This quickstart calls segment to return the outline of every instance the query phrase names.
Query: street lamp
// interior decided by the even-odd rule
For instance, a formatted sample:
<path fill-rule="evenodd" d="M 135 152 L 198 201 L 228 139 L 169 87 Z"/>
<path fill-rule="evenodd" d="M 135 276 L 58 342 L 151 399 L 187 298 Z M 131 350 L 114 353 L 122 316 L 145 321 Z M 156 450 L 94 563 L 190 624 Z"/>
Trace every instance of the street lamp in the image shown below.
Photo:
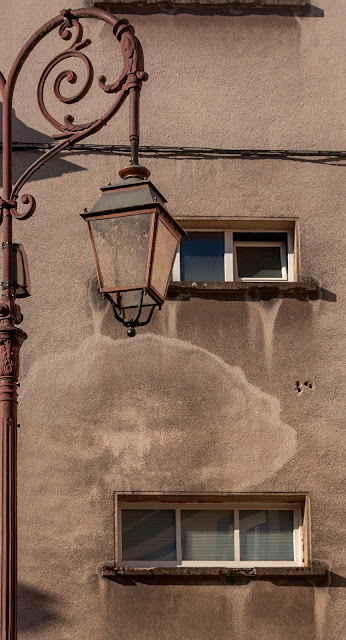
<path fill-rule="evenodd" d="M 142 82 L 147 79 L 141 45 L 128 21 L 99 9 L 64 10 L 33 34 L 14 61 L 7 80 L 0 71 L 0 89 L 3 107 L 3 194 L 0 205 L 3 234 L 2 250 L 3 258 L 3 276 L 0 309 L 0 432 L 1 498 L 1 546 L 0 569 L 1 575 L 0 640 L 17 640 L 17 459 L 17 391 L 20 347 L 27 336 L 18 326 L 23 318 L 15 299 L 30 294 L 25 254 L 20 245 L 12 242 L 12 218 L 23 220 L 31 216 L 35 209 L 35 199 L 29 194 L 21 195 L 21 203 L 28 206 L 22 213 L 17 207 L 19 194 L 27 180 L 42 166 L 59 152 L 72 147 L 75 143 L 100 130 L 118 111 L 128 96 L 129 100 L 129 136 L 131 147 L 131 164 L 120 172 L 121 183 L 102 188 L 102 195 L 92 211 L 82 214 L 88 223 L 96 264 L 100 289 L 111 302 L 115 315 L 128 329 L 128 335 L 135 335 L 135 327 L 148 323 L 156 306 L 161 306 L 165 299 L 176 250 L 183 232 L 166 210 L 164 198 L 149 180 L 149 171 L 138 164 L 139 126 L 139 99 Z M 82 18 L 96 18 L 109 24 L 120 44 L 123 60 L 123 70 L 115 84 L 107 84 L 105 76 L 99 77 L 98 84 L 105 93 L 117 95 L 115 101 L 105 114 L 94 120 L 76 124 L 69 113 L 61 123 L 51 115 L 45 103 L 46 80 L 57 65 L 67 59 L 76 59 L 84 64 L 87 78 L 81 89 L 73 96 L 64 97 L 61 87 L 64 82 L 76 84 L 77 76 L 71 69 L 59 72 L 53 85 L 55 97 L 62 103 L 69 105 L 77 102 L 86 96 L 93 82 L 93 66 L 84 51 L 91 41 L 83 38 Z M 20 70 L 30 53 L 45 36 L 57 28 L 60 39 L 71 44 L 46 65 L 39 80 L 37 92 L 38 105 L 42 114 L 59 133 L 52 136 L 58 142 L 30 166 L 13 186 L 12 179 L 12 109 L 13 93 Z M 141 315 L 146 308 L 147 318 Z"/>
<path fill-rule="evenodd" d="M 103 194 L 90 212 L 85 211 L 82 216 L 87 221 L 94 254 L 100 290 L 111 303 L 116 319 L 128 327 L 127 334 L 134 337 L 136 326 L 142 326 L 148 323 L 156 305 L 160 308 L 165 300 L 174 261 L 179 242 L 184 232 L 170 215 L 165 207 L 166 200 L 149 180 L 149 171 L 143 167 L 133 165 L 120 171 L 123 181 L 100 188 Z M 146 319 L 142 318 L 142 310 L 146 310 Z"/>

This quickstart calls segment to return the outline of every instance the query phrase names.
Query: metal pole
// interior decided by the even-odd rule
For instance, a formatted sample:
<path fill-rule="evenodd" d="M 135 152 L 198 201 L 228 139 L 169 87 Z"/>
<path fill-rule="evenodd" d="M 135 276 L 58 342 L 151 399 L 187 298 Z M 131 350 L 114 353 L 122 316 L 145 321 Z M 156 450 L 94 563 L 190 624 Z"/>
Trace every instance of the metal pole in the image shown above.
<path fill-rule="evenodd" d="M 16 471 L 17 463 L 17 392 L 16 388 L 18 376 L 19 349 L 26 336 L 20 329 L 0 327 L 0 390 L 1 468 L 1 610 L 1 640 L 16 640 L 17 636 L 17 475 Z"/>
<path fill-rule="evenodd" d="M 27 335 L 15 326 L 15 321 L 19 319 L 18 314 L 19 309 L 15 304 L 13 278 L 12 249 L 12 217 L 10 209 L 10 201 L 12 185 L 12 134 L 11 103 L 8 93 L 5 89 L 3 93 L 3 197 L 1 205 L 3 219 L 2 250 L 3 274 L 0 313 L 0 444 L 1 486 L 1 602 L 0 610 L 1 630 L 1 640 L 16 640 L 17 636 L 17 472 L 17 388 L 20 347 Z"/>
<path fill-rule="evenodd" d="M 36 31 L 19 53 L 13 64 L 7 80 L 0 71 L 0 87 L 3 109 L 2 127 L 3 135 L 3 195 L 0 201 L 2 224 L 2 252 L 3 274 L 1 286 L 0 319 L 0 498 L 0 531 L 1 542 L 0 565 L 1 594 L 0 599 L 0 640 L 17 640 L 17 392 L 20 348 L 27 336 L 17 325 L 23 320 L 19 307 L 15 302 L 15 287 L 13 273 L 12 217 L 23 220 L 32 215 L 35 209 L 35 199 L 29 194 L 22 195 L 21 202 L 29 207 L 24 213 L 17 212 L 17 200 L 20 191 L 29 178 L 46 162 L 64 149 L 98 131 L 116 114 L 131 91 L 130 114 L 130 139 L 133 151 L 132 160 L 137 161 L 139 134 L 139 94 L 142 82 L 148 78 L 145 72 L 141 45 L 128 21 L 100 9 L 87 8 L 71 11 L 66 9 Z M 65 71 L 56 78 L 54 85 L 54 95 L 59 101 L 69 105 L 78 102 L 87 95 L 93 80 L 93 66 L 84 51 L 91 41 L 83 39 L 83 29 L 79 18 L 95 18 L 109 24 L 121 46 L 124 69 L 115 83 L 107 85 L 104 77 L 99 77 L 98 84 L 104 92 L 117 94 L 114 104 L 100 118 L 75 125 L 72 115 L 66 114 L 63 122 L 58 122 L 47 110 L 44 100 L 44 86 L 47 78 L 58 63 L 69 58 L 77 58 L 85 65 L 88 77 L 84 86 L 75 96 L 66 98 L 61 94 L 60 87 L 62 80 L 77 79 L 73 71 Z M 56 28 L 61 39 L 71 44 L 45 67 L 39 82 L 37 94 L 38 106 L 42 114 L 59 133 L 55 135 L 57 144 L 29 167 L 13 187 L 12 182 L 12 98 L 17 78 L 22 67 L 29 54 L 45 36 Z"/>

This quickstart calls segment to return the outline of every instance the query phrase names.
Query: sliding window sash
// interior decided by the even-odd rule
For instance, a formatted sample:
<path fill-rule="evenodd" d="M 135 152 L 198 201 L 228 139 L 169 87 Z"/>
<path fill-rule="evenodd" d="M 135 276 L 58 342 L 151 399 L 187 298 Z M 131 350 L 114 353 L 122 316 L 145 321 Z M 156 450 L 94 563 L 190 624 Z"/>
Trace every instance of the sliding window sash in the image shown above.
<path fill-rule="evenodd" d="M 206 233 L 223 231 L 224 235 L 224 282 L 232 282 L 241 280 L 236 277 L 237 270 L 235 250 L 233 234 L 241 232 L 251 233 L 261 233 L 262 229 L 225 229 L 209 228 L 204 230 Z M 296 280 L 295 271 L 294 246 L 293 230 L 289 229 L 265 229 L 262 233 L 283 233 L 287 234 L 287 270 L 284 266 L 283 273 L 283 277 L 274 279 L 265 278 L 242 280 L 244 281 L 257 282 L 284 281 L 293 282 Z M 177 282 L 181 282 L 181 264 L 180 245 L 179 245 L 172 271 L 172 281 Z M 281 248 L 281 260 L 283 266 L 286 261 L 286 249 Z M 189 228 L 185 228 L 186 233 L 197 231 L 203 233 L 203 229 Z M 249 241 L 249 246 L 254 245 L 257 243 Z M 270 246 L 270 241 L 263 244 Z"/>
<path fill-rule="evenodd" d="M 259 567 L 298 567 L 304 565 L 303 550 L 303 526 L 300 503 L 291 504 L 255 503 L 230 503 L 210 504 L 192 503 L 177 504 L 144 501 L 140 503 L 119 503 L 117 511 L 116 534 L 116 562 L 118 566 L 131 568 L 170 567 L 242 567 L 246 568 Z M 122 509 L 141 509 L 176 510 L 176 543 L 177 561 L 138 561 L 122 560 L 122 522 L 121 513 Z M 240 561 L 240 543 L 239 512 L 243 510 L 272 510 L 277 511 L 286 510 L 293 511 L 293 529 L 292 534 L 293 540 L 294 560 L 290 561 L 282 560 L 265 560 L 260 561 L 254 560 Z M 229 510 L 234 512 L 234 561 L 208 561 L 204 560 L 190 561 L 182 560 L 181 511 L 186 510 Z"/>

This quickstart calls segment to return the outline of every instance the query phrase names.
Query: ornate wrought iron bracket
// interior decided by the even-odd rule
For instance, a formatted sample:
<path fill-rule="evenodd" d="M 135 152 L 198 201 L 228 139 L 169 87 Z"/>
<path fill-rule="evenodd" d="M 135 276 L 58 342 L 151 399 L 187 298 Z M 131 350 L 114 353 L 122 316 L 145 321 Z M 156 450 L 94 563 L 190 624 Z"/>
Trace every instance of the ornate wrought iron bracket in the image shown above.
<path fill-rule="evenodd" d="M 7 184 L 8 196 L 5 192 L 6 186 L 4 180 L 4 200 L 13 217 L 23 220 L 31 216 L 35 210 L 35 198 L 29 194 L 23 194 L 20 202 L 28 207 L 23 213 L 18 211 L 16 202 L 23 186 L 34 173 L 59 152 L 71 147 L 77 142 L 100 130 L 116 114 L 128 95 L 130 96 L 130 124 L 129 137 L 132 151 L 131 163 L 138 163 L 139 125 L 139 96 L 142 83 L 149 77 L 144 71 L 144 62 L 142 48 L 133 28 L 126 19 L 119 19 L 112 14 L 98 8 L 72 10 L 64 8 L 58 16 L 47 23 L 33 35 L 21 51 L 14 64 L 7 80 L 0 72 L 0 88 L 3 103 L 4 161 L 7 167 L 3 174 L 8 176 Z M 11 181 L 11 131 L 10 124 L 13 92 L 18 75 L 27 57 L 41 39 L 56 28 L 62 41 L 70 42 L 69 46 L 49 62 L 43 71 L 38 84 L 37 93 L 38 106 L 43 116 L 59 133 L 51 134 L 58 144 L 44 154 L 27 169 L 12 188 Z M 53 84 L 54 95 L 59 102 L 68 105 L 76 104 L 87 95 L 93 83 L 94 77 L 93 65 L 84 50 L 91 44 L 91 40 L 83 37 L 83 28 L 80 18 L 96 18 L 111 25 L 115 36 L 120 43 L 123 62 L 123 69 L 117 81 L 113 83 L 107 83 L 105 76 L 98 77 L 98 85 L 106 94 L 117 93 L 116 101 L 101 117 L 80 123 L 75 123 L 73 115 L 67 113 L 61 123 L 50 113 L 45 102 L 45 90 L 47 79 L 58 64 L 67 59 L 76 59 L 82 62 L 86 71 L 86 78 L 82 87 L 72 96 L 63 95 L 62 86 L 65 81 L 74 86 L 78 80 L 77 73 L 70 69 L 62 71 L 58 74 Z"/>

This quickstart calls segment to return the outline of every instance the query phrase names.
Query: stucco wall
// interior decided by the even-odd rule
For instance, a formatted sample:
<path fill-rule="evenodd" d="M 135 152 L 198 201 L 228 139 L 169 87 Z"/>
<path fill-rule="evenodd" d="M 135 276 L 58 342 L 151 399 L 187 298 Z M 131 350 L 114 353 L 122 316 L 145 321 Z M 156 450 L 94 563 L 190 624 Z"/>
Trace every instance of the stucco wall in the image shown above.
<path fill-rule="evenodd" d="M 20 638 L 132 640 L 258 639 L 339 640 L 343 637 L 341 513 L 342 435 L 344 364 L 343 298 L 345 275 L 343 240 L 345 186 L 344 161 L 146 158 L 154 182 L 167 198 L 171 214 L 182 217 L 297 217 L 299 224 L 301 276 L 316 278 L 325 291 L 318 300 L 276 299 L 269 301 L 206 300 L 168 301 L 147 328 L 130 341 L 96 291 L 93 260 L 84 222 L 77 215 L 97 199 L 99 186 L 113 180 L 126 159 L 112 155 L 69 153 L 45 166 L 28 186 L 39 204 L 32 220 L 15 224 L 15 239 L 24 243 L 30 261 L 33 295 L 22 303 L 28 339 L 22 349 L 19 448 L 19 592 Z M 345 148 L 343 128 L 342 39 L 346 7 L 339 0 L 314 0 L 324 14 L 323 19 L 260 15 L 241 17 L 176 15 L 131 16 L 143 46 L 149 79 L 142 91 L 142 143 L 147 145 L 334 150 Z M 223 585 L 141 585 L 126 587 L 100 577 L 96 567 L 114 557 L 114 491 L 310 491 L 312 516 L 312 557 L 330 564 L 329 585 L 265 581 Z M 39 141 L 53 133 L 35 106 L 36 80 L 50 56 L 62 48 L 55 32 L 35 51 L 24 67 L 15 98 L 15 141 Z M 2 7 L 2 70 L 6 75 L 13 57 L 33 30 L 61 10 L 59 1 L 24 1 Z M 90 25 L 96 76 L 105 71 L 111 81 L 120 71 L 119 51 L 106 25 Z M 117 144 L 127 142 L 127 107 L 94 140 Z M 97 88 L 84 103 L 84 115 L 97 114 L 101 107 Z M 38 155 L 33 152 L 15 153 L 17 175 Z M 316 387 L 298 394 L 294 383 L 310 379 Z M 109 60 L 111 46 L 116 58 Z"/>

